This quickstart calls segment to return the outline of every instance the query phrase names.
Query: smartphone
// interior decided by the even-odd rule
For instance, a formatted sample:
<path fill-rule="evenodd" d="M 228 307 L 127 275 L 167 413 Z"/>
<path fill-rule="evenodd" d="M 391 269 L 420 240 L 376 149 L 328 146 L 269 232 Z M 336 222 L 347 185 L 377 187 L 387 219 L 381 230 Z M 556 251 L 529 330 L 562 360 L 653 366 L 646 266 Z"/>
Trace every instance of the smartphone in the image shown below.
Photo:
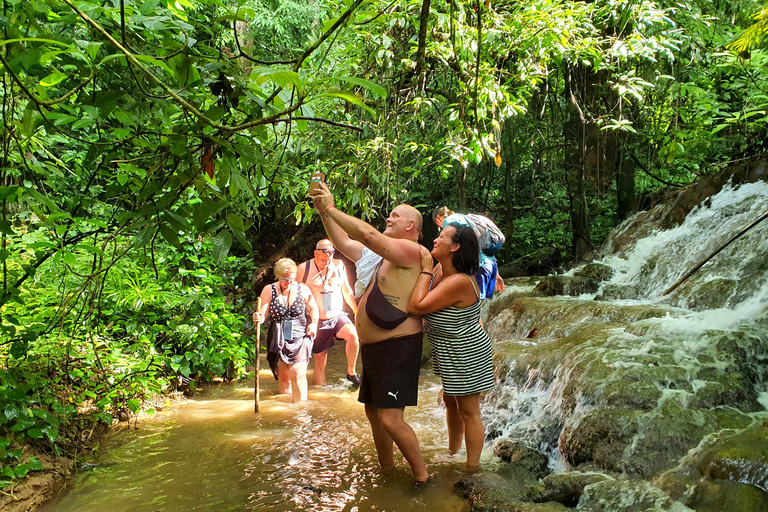
<path fill-rule="evenodd" d="M 321 172 L 316 172 L 312 174 L 309 188 L 310 192 L 319 188 L 319 183 L 325 183 L 326 174 Z"/>

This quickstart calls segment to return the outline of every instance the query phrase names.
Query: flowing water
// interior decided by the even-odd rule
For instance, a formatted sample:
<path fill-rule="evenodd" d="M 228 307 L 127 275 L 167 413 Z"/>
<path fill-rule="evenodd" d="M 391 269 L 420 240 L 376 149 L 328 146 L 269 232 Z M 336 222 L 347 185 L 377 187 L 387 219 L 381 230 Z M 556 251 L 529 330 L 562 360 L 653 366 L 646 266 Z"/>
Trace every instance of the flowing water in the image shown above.
<path fill-rule="evenodd" d="M 560 453 L 565 447 L 573 464 L 595 460 L 601 466 L 647 478 L 669 467 L 709 431 L 715 438 L 768 419 L 768 247 L 768 221 L 762 223 L 712 259 L 674 293 L 664 297 L 663 292 L 690 269 L 768 209 L 768 183 L 760 182 L 726 188 L 693 210 L 679 226 L 667 230 L 643 226 L 645 233 L 616 249 L 609 242 L 599 263 L 613 268 L 613 276 L 602 284 L 597 293 L 575 297 L 533 297 L 532 286 L 510 290 L 517 295 L 514 301 L 503 298 L 486 309 L 486 326 L 495 344 L 497 369 L 501 382 L 487 397 L 484 415 L 489 436 L 519 440 L 550 455 L 550 469 L 563 471 L 572 468 Z M 739 410 L 741 423 L 713 420 L 697 430 L 707 415 Z M 607 424 L 626 437 L 609 439 Z M 686 418 L 677 424 L 663 422 L 671 414 Z M 738 386 L 724 382 L 734 374 L 740 379 Z M 630 222 L 615 231 L 615 239 L 631 226 Z M 734 479 L 750 484 L 747 473 Z M 665 448 L 682 438 L 676 448 Z"/>
<path fill-rule="evenodd" d="M 345 357 L 342 342 L 331 349 L 327 373 L 330 383 L 322 387 L 310 386 L 308 402 L 294 404 L 277 394 L 277 384 L 268 369 L 261 372 L 260 415 L 254 414 L 253 383 L 224 384 L 211 387 L 170 412 L 132 424 L 116 433 L 99 449 L 100 455 L 81 470 L 64 494 L 40 510 L 57 512 L 214 510 L 221 511 L 259 510 L 280 511 L 381 511 L 440 510 L 447 512 L 469 510 L 466 502 L 453 495 L 453 485 L 462 475 L 463 457 L 448 457 L 444 410 L 436 403 L 440 386 L 428 363 L 421 371 L 419 406 L 406 409 L 406 419 L 416 431 L 434 483 L 422 489 L 413 488 L 409 466 L 396 451 L 397 466 L 392 474 L 382 475 L 378 470 L 376 454 L 362 405 L 356 401 L 357 393 L 344 384 Z M 491 464 L 489 454 L 484 454 L 485 464 Z"/>

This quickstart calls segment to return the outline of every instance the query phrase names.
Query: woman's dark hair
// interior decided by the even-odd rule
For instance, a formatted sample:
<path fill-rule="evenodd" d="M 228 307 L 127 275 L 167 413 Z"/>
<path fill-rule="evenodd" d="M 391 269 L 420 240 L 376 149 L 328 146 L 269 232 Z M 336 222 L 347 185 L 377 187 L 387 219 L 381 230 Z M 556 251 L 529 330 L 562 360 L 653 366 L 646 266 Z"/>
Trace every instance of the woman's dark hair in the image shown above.
<path fill-rule="evenodd" d="M 476 274 L 479 268 L 479 254 L 480 250 L 477 238 L 473 229 L 467 226 L 458 226 L 452 225 L 449 227 L 454 227 L 455 231 L 452 237 L 452 242 L 460 245 L 459 249 L 453 253 L 452 262 L 457 271 L 467 274 L 472 275 Z"/>

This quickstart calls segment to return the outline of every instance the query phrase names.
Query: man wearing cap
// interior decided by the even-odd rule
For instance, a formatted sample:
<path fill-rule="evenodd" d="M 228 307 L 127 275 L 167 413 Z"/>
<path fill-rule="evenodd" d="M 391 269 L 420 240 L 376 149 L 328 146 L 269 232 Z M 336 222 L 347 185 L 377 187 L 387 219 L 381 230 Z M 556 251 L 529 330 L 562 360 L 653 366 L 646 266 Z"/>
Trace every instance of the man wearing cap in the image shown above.
<path fill-rule="evenodd" d="M 313 258 L 301 264 L 298 268 L 298 280 L 305 283 L 311 291 L 319 307 L 319 325 L 313 348 L 314 362 L 313 381 L 317 386 L 325 383 L 328 351 L 334 344 L 334 337 L 346 341 L 347 373 L 346 377 L 355 388 L 360 386 L 360 379 L 356 372 L 356 362 L 359 351 L 359 340 L 355 326 L 344 310 L 344 301 L 355 313 L 357 309 L 356 301 L 347 277 L 346 269 L 342 261 L 333 259 L 335 250 L 330 240 L 326 239 L 317 242 Z"/>

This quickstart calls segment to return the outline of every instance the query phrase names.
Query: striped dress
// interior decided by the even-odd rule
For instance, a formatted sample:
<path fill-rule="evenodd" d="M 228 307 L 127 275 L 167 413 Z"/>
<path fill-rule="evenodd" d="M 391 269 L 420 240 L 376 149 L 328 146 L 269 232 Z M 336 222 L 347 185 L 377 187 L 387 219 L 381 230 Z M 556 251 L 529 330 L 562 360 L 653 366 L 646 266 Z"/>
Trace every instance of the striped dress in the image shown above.
<path fill-rule="evenodd" d="M 489 390 L 494 386 L 492 347 L 490 340 L 479 322 L 481 303 L 479 299 L 475 304 L 464 308 L 452 306 L 424 315 L 426 330 L 431 346 L 434 372 L 441 377 L 444 391 L 447 395 L 462 396 Z M 467 276 L 472 280 L 476 295 L 478 294 L 473 278 Z"/>

